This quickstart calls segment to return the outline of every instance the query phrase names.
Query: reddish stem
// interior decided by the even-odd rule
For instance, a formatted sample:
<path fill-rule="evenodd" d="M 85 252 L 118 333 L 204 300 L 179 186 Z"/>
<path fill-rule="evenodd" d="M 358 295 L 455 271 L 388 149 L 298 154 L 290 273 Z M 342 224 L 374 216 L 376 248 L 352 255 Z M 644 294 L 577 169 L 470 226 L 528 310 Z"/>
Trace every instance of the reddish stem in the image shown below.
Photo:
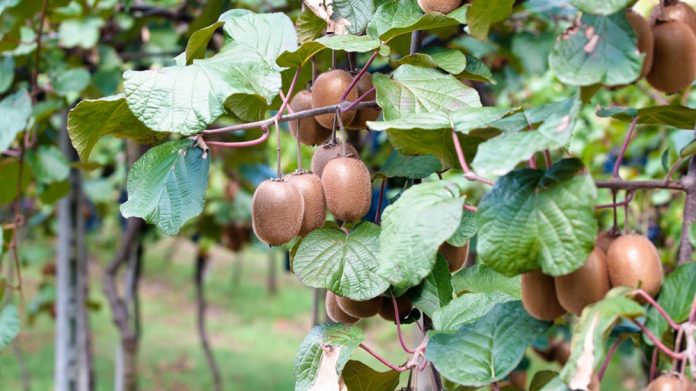
<path fill-rule="evenodd" d="M 692 324 L 696 323 L 696 296 L 694 296 L 692 303 L 691 311 L 688 320 L 691 325 Z"/>
<path fill-rule="evenodd" d="M 278 119 L 282 118 L 284 112 L 292 95 L 294 89 L 298 79 L 301 72 L 301 64 L 296 70 L 290 85 L 288 89 L 287 95 L 283 99 L 283 101 L 279 110 L 276 115 Z M 282 94 L 282 91 L 279 92 Z"/>
<path fill-rule="evenodd" d="M 674 345 L 676 350 L 678 351 L 680 350 L 684 332 L 684 328 L 680 328 L 677 334 Z M 676 371 L 677 366 L 680 361 L 676 359 L 673 359 L 672 368 L 673 371 Z"/>
<path fill-rule="evenodd" d="M 683 353 L 677 353 L 671 350 L 658 339 L 651 331 L 638 321 L 632 319 L 631 322 L 638 326 L 644 334 L 647 337 L 654 343 L 657 348 L 672 359 L 677 359 L 681 360 L 685 357 Z"/>
<path fill-rule="evenodd" d="M 665 183 L 669 183 L 670 182 L 673 175 L 677 168 L 683 163 L 684 159 L 684 158 L 681 157 L 677 159 L 677 160 L 670 168 L 665 178 Z"/>
<path fill-rule="evenodd" d="M 466 159 L 459 140 L 457 136 L 456 132 L 453 128 L 451 132 L 453 142 L 458 159 L 464 173 L 465 178 L 472 181 L 478 181 L 485 184 L 493 186 L 495 183 L 487 179 L 479 176 L 471 170 L 466 162 Z"/>
<path fill-rule="evenodd" d="M 267 140 L 270 134 L 268 127 L 263 127 L 263 134 L 259 138 L 252 140 L 240 142 L 234 142 L 212 141 L 206 141 L 206 144 L 210 146 L 217 146 L 225 148 L 236 148 L 249 147 L 261 144 Z"/>
<path fill-rule="evenodd" d="M 631 139 L 635 130 L 638 120 L 639 116 L 636 116 L 631 122 L 623 143 L 622 147 L 620 151 L 614 166 L 612 174 L 612 178 L 619 178 L 619 170 Z"/>
<path fill-rule="evenodd" d="M 599 209 L 614 208 L 627 205 L 632 201 L 634 193 L 630 192 L 625 200 L 620 202 L 615 202 L 608 204 L 603 204 L 597 205 L 596 204 L 595 209 Z M 614 216 L 616 216 L 616 210 L 614 210 Z M 616 195 L 614 192 L 614 199 Z M 616 220 L 614 223 L 616 227 Z"/>
<path fill-rule="evenodd" d="M 604 375 L 613 356 L 620 345 L 624 341 L 624 337 L 617 337 L 616 339 L 609 349 L 606 356 L 604 361 L 600 369 L 597 374 L 599 380 L 601 381 Z"/>
<path fill-rule="evenodd" d="M 415 351 L 407 347 L 402 335 L 401 326 L 398 305 L 396 299 L 392 293 L 391 298 L 393 306 L 394 312 L 397 331 L 398 338 L 401 346 L 404 351 L 412 355 Z"/>
<path fill-rule="evenodd" d="M 350 92 L 366 72 L 369 67 L 375 59 L 378 54 L 378 50 L 375 50 L 371 56 L 363 67 L 355 77 L 354 77 L 349 85 L 340 97 L 340 101 L 344 101 Z"/>
<path fill-rule="evenodd" d="M 667 313 L 654 299 L 654 298 L 642 289 L 637 289 L 633 292 L 637 295 L 641 297 L 645 300 L 656 309 L 661 316 L 665 319 L 674 330 L 680 330 L 681 326 L 674 321 Z"/>
<path fill-rule="evenodd" d="M 649 377 L 648 381 L 650 382 L 654 379 L 655 379 L 657 367 L 659 350 L 655 348 L 654 347 L 651 360 L 651 364 L 649 373 Z"/>
<path fill-rule="evenodd" d="M 341 108 L 340 112 L 349 111 L 355 109 L 355 107 L 371 94 L 375 91 L 375 87 L 371 87 L 371 88 L 350 104 L 350 105 L 345 108 Z"/>
<path fill-rule="evenodd" d="M 464 209 L 475 213 L 477 212 L 477 207 L 471 205 L 465 204 L 463 205 Z"/>
<path fill-rule="evenodd" d="M 20 157 L 20 152 L 21 151 L 8 149 L 8 150 L 0 152 L 4 155 L 12 157 Z"/>
<path fill-rule="evenodd" d="M 533 169 L 537 169 L 537 166 L 536 157 L 533 155 L 529 158 L 528 163 L 529 168 Z"/>
<path fill-rule="evenodd" d="M 375 218 L 375 224 L 379 225 L 381 221 L 381 217 L 382 205 L 384 195 L 387 181 L 388 178 L 385 175 L 382 179 L 382 184 L 381 182 L 380 190 L 377 207 Z"/>
<path fill-rule="evenodd" d="M 547 170 L 551 168 L 552 162 L 550 151 L 547 149 L 545 150 L 544 151 L 545 165 Z"/>
<path fill-rule="evenodd" d="M 398 366 L 393 364 L 383 357 L 377 353 L 372 349 L 365 344 L 360 342 L 359 346 L 364 350 L 375 358 L 383 364 L 395 371 L 399 372 L 403 372 L 409 369 L 409 366 Z"/>

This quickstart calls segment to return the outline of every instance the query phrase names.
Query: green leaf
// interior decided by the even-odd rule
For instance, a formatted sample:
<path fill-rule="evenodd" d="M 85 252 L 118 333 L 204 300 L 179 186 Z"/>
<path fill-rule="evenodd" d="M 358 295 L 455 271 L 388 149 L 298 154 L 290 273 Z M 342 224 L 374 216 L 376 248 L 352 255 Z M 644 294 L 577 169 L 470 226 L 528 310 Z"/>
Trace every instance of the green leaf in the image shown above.
<path fill-rule="evenodd" d="M 574 329 L 571 344 L 571 353 L 570 357 L 560 373 L 560 378 L 572 389 L 587 389 L 590 381 L 590 377 L 595 367 L 604 360 L 606 340 L 613 325 L 621 317 L 627 317 L 634 318 L 644 315 L 645 311 L 642 306 L 625 296 L 626 288 L 621 286 L 610 291 L 604 299 L 585 308 Z"/>
<path fill-rule="evenodd" d="M 7 96 L 0 101 L 0 151 L 6 151 L 11 145 L 18 133 L 22 132 L 27 126 L 32 114 L 32 109 L 30 97 L 26 90 L 20 90 L 15 93 Z"/>
<path fill-rule="evenodd" d="M 349 391 L 393 391 L 398 387 L 399 383 L 400 372 L 392 370 L 385 372 L 379 372 L 361 362 L 353 360 L 349 360 L 345 366 L 342 373 L 342 377 Z"/>
<path fill-rule="evenodd" d="M 4 94 L 8 90 L 12 83 L 14 79 L 15 64 L 13 57 L 9 56 L 4 56 L 0 64 L 0 94 Z"/>
<path fill-rule="evenodd" d="M 316 40 L 303 43 L 300 47 L 293 51 L 285 51 L 278 57 L 277 62 L 281 67 L 295 67 L 303 65 L 309 61 L 318 53 L 325 49 L 340 50 L 351 52 L 368 52 L 376 49 L 380 47 L 381 41 L 365 36 L 359 36 L 348 34 L 343 35 L 331 35 L 322 37 Z"/>
<path fill-rule="evenodd" d="M 432 174 L 441 170 L 441 165 L 438 159 L 432 155 L 410 156 L 404 155 L 394 150 L 389 156 L 382 167 L 382 173 L 388 177 L 403 177 L 413 179 L 419 179 L 427 177 Z"/>
<path fill-rule="evenodd" d="M 339 324 L 322 324 L 314 327 L 299 346 L 295 360 L 295 391 L 304 391 L 324 389 L 338 389 L 339 378 L 345 366 L 353 352 L 364 339 L 364 335 L 361 329 L 355 326 L 347 326 Z"/>
<path fill-rule="evenodd" d="M 570 3 L 584 13 L 599 15 L 610 15 L 623 10 L 631 5 L 636 1 L 634 0 L 571 0 Z"/>
<path fill-rule="evenodd" d="M 489 312 L 497 305 L 501 303 L 519 300 L 503 293 L 494 292 L 492 293 L 467 293 L 453 300 L 446 306 L 437 310 L 432 315 L 433 325 L 436 330 L 456 330 L 465 324 L 485 316 Z"/>
<path fill-rule="evenodd" d="M 517 299 L 521 299 L 521 276 L 509 277 L 499 273 L 485 265 L 477 264 L 476 265 L 463 269 L 452 276 L 452 284 L 456 294 L 469 293 L 502 293 Z"/>
<path fill-rule="evenodd" d="M 693 299 L 696 295 L 696 263 L 686 263 L 679 266 L 667 275 L 660 291 L 658 302 L 675 322 L 681 323 L 687 320 L 692 306 Z M 669 329 L 668 323 L 657 311 L 654 307 L 651 307 L 648 314 L 646 325 L 658 338 L 662 338 Z M 652 345 L 652 343 L 646 336 L 645 341 Z"/>
<path fill-rule="evenodd" d="M 332 0 L 333 13 L 330 17 L 336 21 L 346 20 L 348 23 L 344 23 L 348 32 L 352 34 L 360 34 L 364 32 L 374 12 L 374 5 L 373 0 Z"/>
<path fill-rule="evenodd" d="M 469 26 L 469 30 L 471 35 L 481 40 L 487 39 L 488 33 L 491 25 L 504 20 L 511 14 L 514 0 L 473 0 L 467 15 L 467 22 Z"/>
<path fill-rule="evenodd" d="M 429 54 L 419 53 L 403 56 L 396 60 L 390 60 L 390 64 L 394 68 L 404 64 L 410 64 L 415 66 L 431 68 L 439 68 L 451 74 L 458 74 L 463 72 L 466 67 L 466 57 L 461 51 L 454 49 L 442 48 L 438 48 Z"/>
<path fill-rule="evenodd" d="M 186 55 L 186 65 L 192 64 L 194 59 L 199 59 L 204 58 L 208 44 L 217 29 L 225 23 L 223 22 L 219 21 L 194 32 L 190 37 L 187 43 L 185 51 Z"/>
<path fill-rule="evenodd" d="M 380 236 L 379 273 L 398 289 L 416 286 L 433 271 L 439 246 L 457 230 L 461 219 L 464 200 L 456 183 L 445 181 L 434 181 L 413 186 L 402 193 L 399 199 L 384 210 Z"/>
<path fill-rule="evenodd" d="M 128 174 L 127 188 L 128 200 L 120 206 L 123 217 L 139 217 L 156 226 L 164 234 L 175 235 L 186 221 L 200 214 L 203 209 L 205 192 L 207 188 L 210 159 L 205 152 L 189 139 L 183 139 L 162 144 L 149 150 L 133 164 Z"/>
<path fill-rule="evenodd" d="M 436 13 L 430 13 L 424 14 L 418 5 L 416 0 L 386 0 L 377 9 L 368 26 L 368 34 L 373 37 L 378 38 L 384 42 L 388 42 L 399 35 L 410 33 L 417 30 L 429 30 L 453 26 L 457 26 L 466 22 L 466 7 L 461 7 L 447 15 Z"/>
<path fill-rule="evenodd" d="M 681 158 L 687 158 L 696 155 L 696 140 L 692 140 L 692 141 L 682 148 L 679 154 Z M 666 172 L 669 169 L 665 169 Z"/>
<path fill-rule="evenodd" d="M 460 76 L 466 79 L 473 80 L 495 84 L 497 84 L 490 70 L 482 61 L 475 57 L 470 55 L 466 55 L 466 68 Z"/>
<path fill-rule="evenodd" d="M 109 135 L 121 138 L 129 138 L 139 143 L 152 144 L 166 137 L 166 134 L 153 132 L 138 120 L 129 109 L 123 95 L 115 95 L 99 99 L 91 100 L 84 100 L 79 103 L 69 112 L 67 126 L 71 141 L 83 161 L 87 161 L 93 148 L 102 137 Z"/>
<path fill-rule="evenodd" d="M 295 25 L 300 44 L 301 43 L 312 41 L 321 36 L 327 27 L 327 22 L 320 18 L 309 9 L 306 9 L 300 13 L 295 22 Z"/>
<path fill-rule="evenodd" d="M 512 301 L 497 305 L 484 316 L 472 322 L 465 324 L 455 332 L 429 332 L 430 338 L 425 358 L 432 361 L 441 374 L 452 381 L 466 386 L 481 387 L 502 379 L 515 369 L 524 356 L 525 351 L 531 342 L 549 328 L 550 323 L 537 320 L 528 315 L 520 301 Z"/>
<path fill-rule="evenodd" d="M 569 99 L 561 102 L 567 103 L 566 106 L 550 115 L 538 129 L 530 131 L 510 132 L 504 132 L 498 136 L 484 142 L 480 145 L 472 164 L 477 173 L 484 176 L 499 175 L 505 174 L 516 167 L 519 162 L 527 160 L 536 153 L 548 149 L 554 149 L 566 147 L 570 140 L 581 105 L 579 101 Z M 501 154 L 500 151 L 507 151 Z"/>
<path fill-rule="evenodd" d="M 8 346 L 20 332 L 20 322 L 17 310 L 15 306 L 11 304 L 4 307 L 0 312 L 0 350 L 1 350 Z"/>
<path fill-rule="evenodd" d="M 96 17 L 87 17 L 78 19 L 69 19 L 62 22 L 59 27 L 58 34 L 61 47 L 66 48 L 80 47 L 84 49 L 89 49 L 95 47 L 98 41 L 100 29 L 104 25 L 104 21 L 100 18 Z"/>
<path fill-rule="evenodd" d="M 356 226 L 347 236 L 341 229 L 329 228 L 322 228 L 313 231 L 303 239 L 294 257 L 293 269 L 298 278 L 307 286 L 318 288 L 327 288 L 338 295 L 361 301 L 373 298 L 384 292 L 389 286 L 386 280 L 376 273 L 378 263 L 380 227 L 370 222 L 364 222 Z"/>
<path fill-rule="evenodd" d="M 296 49 L 298 40 L 294 25 L 288 16 L 282 13 L 255 14 L 245 10 L 231 10 L 220 16 L 220 20 L 225 22 L 223 28 L 226 36 L 233 42 L 227 44 L 226 47 L 231 46 L 235 52 L 252 52 L 258 54 L 270 63 L 274 63 L 279 55 L 285 51 L 291 51 Z"/>
<path fill-rule="evenodd" d="M 19 180 L 19 162 L 15 159 L 6 159 L 4 160 L 0 160 L 0 183 L 9 185 L 0 186 L 0 204 L 8 204 L 16 199 L 18 193 L 17 184 Z M 25 165 L 22 174 L 22 181 L 19 187 L 23 191 L 32 181 L 30 166 Z"/>
<path fill-rule="evenodd" d="M 41 145 L 27 153 L 27 161 L 30 165 L 35 177 L 40 183 L 49 184 L 63 181 L 67 179 L 70 171 L 70 165 L 68 160 L 63 154 L 58 147 L 51 145 Z"/>
<path fill-rule="evenodd" d="M 91 83 L 91 74 L 84 68 L 72 68 L 66 70 L 60 71 L 52 75 L 51 80 L 51 84 L 58 95 L 62 96 L 66 96 L 71 93 L 80 93 Z"/>
<path fill-rule="evenodd" d="M 637 123 L 643 125 L 664 125 L 682 129 L 693 129 L 696 125 L 696 109 L 678 105 L 665 105 L 663 106 L 654 106 L 637 109 L 618 107 L 603 108 L 597 111 L 597 115 L 601 117 L 611 117 L 626 122 L 630 122 L 637 116 L 639 117 Z"/>
<path fill-rule="evenodd" d="M 578 159 L 565 159 L 553 165 L 549 171 L 526 169 L 516 170 L 499 179 L 492 190 L 486 194 L 479 205 L 477 215 L 479 226 L 477 249 L 481 261 L 502 274 L 514 275 L 539 268 L 546 274 L 556 276 L 570 273 L 583 265 L 594 245 L 597 233 L 597 222 L 594 216 L 596 189 L 590 176 L 581 174 L 582 164 Z"/>
<path fill-rule="evenodd" d="M 529 391 L 570 391 L 564 383 L 560 379 L 558 376 L 558 373 L 550 370 L 543 370 L 535 373 L 530 384 Z"/>
<path fill-rule="evenodd" d="M 466 245 L 469 240 L 476 235 L 478 228 L 476 217 L 475 213 L 467 210 L 463 210 L 462 216 L 459 227 L 455 233 L 446 241 L 450 244 L 456 247 L 462 247 Z"/>
<path fill-rule="evenodd" d="M 423 281 L 418 287 L 411 289 L 407 293 L 414 306 L 431 317 L 436 311 L 450 303 L 453 293 L 451 282 L 451 275 L 449 271 L 447 262 L 439 253 L 432 271 Z"/>
<path fill-rule="evenodd" d="M 549 56 L 549 65 L 561 82 L 572 85 L 585 86 L 601 83 L 608 86 L 624 85 L 632 82 L 638 78 L 642 67 L 643 57 L 637 49 L 637 39 L 634 31 L 622 11 L 610 16 L 595 16 L 585 14 L 582 18 L 579 26 L 573 26 L 562 35 L 557 41 Z"/>

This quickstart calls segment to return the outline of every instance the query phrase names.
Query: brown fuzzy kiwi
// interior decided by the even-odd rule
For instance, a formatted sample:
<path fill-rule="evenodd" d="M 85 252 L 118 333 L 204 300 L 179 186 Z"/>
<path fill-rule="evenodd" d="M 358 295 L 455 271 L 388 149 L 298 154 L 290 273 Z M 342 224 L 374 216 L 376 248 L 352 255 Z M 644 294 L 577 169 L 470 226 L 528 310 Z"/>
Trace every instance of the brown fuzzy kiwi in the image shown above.
<path fill-rule="evenodd" d="M 666 374 L 660 376 L 651 382 L 646 389 L 646 391 L 696 391 L 696 387 L 687 377 L 674 373 Z"/>
<path fill-rule="evenodd" d="M 359 319 L 351 316 L 344 312 L 340 307 L 337 302 L 337 297 L 332 291 L 327 291 L 325 299 L 325 307 L 327 315 L 331 320 L 337 323 L 341 323 L 350 325 L 356 323 Z"/>
<path fill-rule="evenodd" d="M 383 298 L 379 296 L 365 301 L 357 301 L 345 297 L 337 296 L 337 302 L 340 308 L 347 314 L 356 318 L 367 318 L 376 315 L 382 306 Z"/>
<path fill-rule="evenodd" d="M 467 259 L 468 253 L 468 243 L 462 247 L 456 247 L 446 242 L 440 246 L 439 251 L 443 256 L 447 262 L 450 273 L 454 273 L 460 269 L 465 265 Z"/>
<path fill-rule="evenodd" d="M 579 315 L 586 306 L 601 300 L 610 289 L 610 285 L 607 268 L 606 256 L 604 252 L 598 248 L 594 248 L 588 257 L 586 263 L 579 269 L 571 273 L 561 276 L 555 277 L 555 287 L 558 299 L 562 307 L 568 311 Z"/>
<path fill-rule="evenodd" d="M 608 252 L 609 248 L 614 241 L 622 234 L 618 229 L 613 231 L 613 230 L 601 231 L 598 235 L 596 241 L 595 246 L 601 250 L 606 254 Z"/>
<path fill-rule="evenodd" d="M 318 123 L 314 117 L 310 117 L 289 122 L 289 127 L 291 132 L 295 138 L 299 137 L 299 141 L 306 145 L 316 145 L 321 144 L 328 140 L 331 136 L 331 130 L 323 127 Z M 295 95 L 291 100 L 289 104 L 290 108 L 295 112 L 300 111 L 307 110 L 312 108 L 311 91 L 304 90 Z"/>
<path fill-rule="evenodd" d="M 285 180 L 293 186 L 302 194 L 304 205 L 304 210 L 301 229 L 298 235 L 304 236 L 315 229 L 323 225 L 326 218 L 326 203 L 320 177 L 315 174 L 307 172 L 301 172 L 285 177 Z"/>
<path fill-rule="evenodd" d="M 617 238 L 610 247 L 607 256 L 607 265 L 609 277 L 612 287 L 621 286 L 627 286 L 635 288 L 639 286 L 649 294 L 654 297 L 660 289 L 663 279 L 663 273 L 662 264 L 657 250 L 653 244 L 646 238 L 640 235 L 634 234 L 630 234 Z"/>
<path fill-rule="evenodd" d="M 426 13 L 431 12 L 438 12 L 443 14 L 447 14 L 454 10 L 458 8 L 462 5 L 462 0 L 417 0 L 418 4 L 422 11 Z"/>
<path fill-rule="evenodd" d="M 295 237 L 300 232 L 304 211 L 304 204 L 301 193 L 293 186 L 283 180 L 266 180 L 260 184 L 253 195 L 252 204 L 252 227 L 257 237 L 270 245 L 280 245 L 286 243 Z"/>
<path fill-rule="evenodd" d="M 312 87 L 312 107 L 317 108 L 340 103 L 340 97 L 352 81 L 353 77 L 346 71 L 337 69 L 323 73 L 316 78 Z M 319 115 L 315 117 L 317 122 L 324 127 L 329 129 L 333 129 L 335 113 L 328 113 Z M 349 123 L 355 118 L 355 111 L 346 111 L 341 114 L 341 119 L 344 125 Z M 346 97 L 346 101 L 355 101 L 358 97 L 358 91 L 354 86 Z"/>
<path fill-rule="evenodd" d="M 340 157 L 330 161 L 325 168 L 321 179 L 326 199 L 327 207 L 336 219 L 348 222 L 358 220 L 369 212 L 372 196 L 371 177 L 368 168 L 361 160 L 347 157 Z"/>
<path fill-rule="evenodd" d="M 626 17 L 629 23 L 635 31 L 637 38 L 637 45 L 639 52 L 645 55 L 642 68 L 640 74 L 640 78 L 644 77 L 649 71 L 652 65 L 654 46 L 653 37 L 649 22 L 639 14 L 629 9 L 626 13 Z"/>
<path fill-rule="evenodd" d="M 664 13 L 660 14 L 661 12 L 660 6 L 654 7 L 650 15 L 650 25 L 655 24 L 658 20 L 662 22 L 677 21 L 687 24 L 696 36 L 696 10 L 687 4 L 682 2 L 677 2 L 675 3 L 664 7 Z"/>
<path fill-rule="evenodd" d="M 553 277 L 543 274 L 541 270 L 536 270 L 522 274 L 521 286 L 522 290 L 522 301 L 524 306 L 528 313 L 537 319 L 551 321 L 566 313 L 565 309 L 558 303 Z"/>
<path fill-rule="evenodd" d="M 346 128 L 356 130 L 366 129 L 367 125 L 366 124 L 367 121 L 374 121 L 378 119 L 380 113 L 379 109 L 369 108 L 357 110 L 354 120 Z M 372 88 L 373 88 L 372 77 L 370 73 L 365 73 L 360 79 L 356 85 L 359 97 Z M 376 98 L 376 91 L 369 93 L 363 101 L 374 101 Z"/>
<path fill-rule="evenodd" d="M 382 305 L 378 313 L 385 320 L 395 322 L 395 314 L 391 297 L 384 297 L 382 303 Z M 413 307 L 412 302 L 405 295 L 400 297 L 396 298 L 398 309 L 399 317 L 400 319 L 404 317 L 411 312 Z"/>
<path fill-rule="evenodd" d="M 552 353 L 552 360 L 558 363 L 562 366 L 566 364 L 571 354 L 571 350 L 570 343 L 564 341 L 554 346 Z"/>
<path fill-rule="evenodd" d="M 675 93 L 691 85 L 696 75 L 696 36 L 685 23 L 676 21 L 655 24 L 652 28 L 654 39 L 654 50 L 652 67 L 646 77 L 651 86 L 660 91 L 667 93 Z"/>
<path fill-rule="evenodd" d="M 329 161 L 338 157 L 343 156 L 343 147 L 341 144 L 329 143 L 317 147 L 313 155 L 311 163 L 312 172 L 321 177 L 326 165 Z M 353 158 L 359 158 L 359 154 L 353 145 L 346 143 L 346 152 L 345 156 Z"/>

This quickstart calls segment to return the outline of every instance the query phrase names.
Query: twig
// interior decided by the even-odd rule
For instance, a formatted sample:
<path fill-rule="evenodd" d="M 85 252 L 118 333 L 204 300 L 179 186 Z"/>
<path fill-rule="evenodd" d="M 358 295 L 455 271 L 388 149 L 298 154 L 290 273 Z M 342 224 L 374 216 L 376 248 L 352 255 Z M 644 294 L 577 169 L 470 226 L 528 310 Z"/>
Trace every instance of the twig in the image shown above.
<path fill-rule="evenodd" d="M 369 95 L 373 93 L 375 91 L 375 87 L 372 87 L 366 91 L 359 97 L 348 106 L 344 109 L 343 107 L 340 112 L 343 112 L 352 110 L 360 103 Z"/>
<path fill-rule="evenodd" d="M 391 292 L 391 299 L 393 307 L 398 338 L 401 346 L 404 351 L 412 355 L 415 351 L 407 347 L 404 340 L 401 328 L 400 317 L 398 306 L 396 299 Z"/>
<path fill-rule="evenodd" d="M 463 208 L 466 210 L 476 213 L 477 211 L 477 207 L 471 205 L 465 204 L 464 204 Z"/>
<path fill-rule="evenodd" d="M 375 224 L 379 225 L 381 220 L 381 215 L 383 199 L 385 191 L 387 180 L 388 179 L 385 175 L 382 179 L 382 184 L 381 182 L 380 190 L 376 212 L 375 219 Z"/>
<path fill-rule="evenodd" d="M 659 348 L 658 350 L 656 346 L 653 350 L 651 359 L 651 363 L 649 373 L 649 377 L 648 382 L 653 382 L 651 381 L 655 379 L 656 375 L 657 366 L 659 353 Z"/>
<path fill-rule="evenodd" d="M 635 320 L 631 319 L 631 322 L 638 326 L 644 334 L 647 337 L 654 343 L 657 348 L 668 356 L 673 359 L 679 359 L 679 360 L 683 359 L 685 355 L 682 353 L 677 353 L 673 351 L 666 346 L 647 328 L 641 323 Z"/>
<path fill-rule="evenodd" d="M 614 354 L 622 342 L 625 340 L 624 337 L 617 337 L 613 344 L 610 347 L 607 353 L 602 365 L 597 373 L 597 378 L 601 381 L 603 377 Z"/>
<path fill-rule="evenodd" d="M 226 148 L 238 148 L 249 147 L 261 144 L 267 140 L 270 134 L 268 127 L 262 127 L 263 134 L 259 138 L 252 140 L 240 142 L 233 142 L 211 141 L 206 141 L 206 144 L 210 146 L 218 146 Z"/>
<path fill-rule="evenodd" d="M 620 189 L 633 191 L 634 190 L 638 190 L 667 189 L 685 191 L 685 187 L 681 181 L 674 181 L 666 182 L 662 180 L 646 180 L 630 181 L 618 179 L 611 179 L 609 180 L 601 180 L 594 182 L 597 188 L 620 190 Z"/>
<path fill-rule="evenodd" d="M 356 75 L 346 89 L 345 89 L 340 98 L 340 101 L 344 101 L 350 92 L 367 71 L 369 67 L 378 55 L 378 50 L 375 50 L 371 56 L 360 71 Z"/>
<path fill-rule="evenodd" d="M 626 198 L 624 201 L 618 202 L 615 201 L 616 195 L 614 192 L 614 202 L 609 204 L 603 204 L 597 205 L 596 204 L 595 209 L 600 209 L 613 208 L 614 210 L 614 226 L 617 226 L 616 219 L 616 207 L 629 205 L 632 200 L 633 200 L 634 194 L 635 193 L 632 192 L 628 193 Z"/>
<path fill-rule="evenodd" d="M 403 372 L 414 367 L 408 365 L 402 366 L 398 366 L 393 364 L 370 348 L 364 343 L 360 343 L 359 346 L 364 350 L 375 358 L 383 364 L 395 371 L 399 372 Z"/>
<path fill-rule="evenodd" d="M 485 184 L 493 186 L 495 183 L 487 179 L 479 176 L 471 170 L 466 162 L 466 159 L 459 140 L 455 130 L 452 128 L 451 133 L 453 142 L 458 159 L 461 166 L 464 172 L 465 178 L 471 181 L 478 181 Z"/>
<path fill-rule="evenodd" d="M 677 160 L 670 168 L 667 174 L 666 173 L 665 181 L 666 183 L 670 181 L 674 173 L 677 169 L 683 162 L 684 158 L 681 157 L 677 159 Z"/>
<path fill-rule="evenodd" d="M 278 119 L 282 118 L 284 112 L 292 95 L 294 89 L 296 85 L 298 79 L 301 72 L 302 67 L 298 66 L 288 89 L 287 94 L 283 97 L 283 101 L 281 105 L 277 114 L 276 115 Z M 282 94 L 282 91 L 279 92 Z"/>
<path fill-rule="evenodd" d="M 528 164 L 529 168 L 533 169 L 537 169 L 537 164 L 535 155 L 533 154 L 528 160 Z"/>
<path fill-rule="evenodd" d="M 627 132 L 621 149 L 617 157 L 613 170 L 612 174 L 612 178 L 619 178 L 619 170 L 631 139 L 635 130 L 639 117 L 635 116 L 629 125 L 629 127 Z"/>
<path fill-rule="evenodd" d="M 654 298 L 642 289 L 636 289 L 633 293 L 643 298 L 647 302 L 655 308 L 658 312 L 668 323 L 674 330 L 678 330 L 681 328 L 680 325 L 675 322 L 670 316 L 654 299 Z"/>

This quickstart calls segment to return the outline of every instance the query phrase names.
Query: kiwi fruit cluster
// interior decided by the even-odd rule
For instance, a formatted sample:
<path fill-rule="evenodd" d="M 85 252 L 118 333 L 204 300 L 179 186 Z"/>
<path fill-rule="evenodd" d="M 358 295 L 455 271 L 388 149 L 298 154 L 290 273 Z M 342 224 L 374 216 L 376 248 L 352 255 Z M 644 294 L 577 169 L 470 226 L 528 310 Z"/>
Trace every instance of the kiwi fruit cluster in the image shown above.
<path fill-rule="evenodd" d="M 522 275 L 522 298 L 523 304 L 528 313 L 538 319 L 552 321 L 568 312 L 580 314 L 585 307 L 602 299 L 611 288 L 617 286 L 640 287 L 653 297 L 658 293 L 663 281 L 662 264 L 655 246 L 646 237 L 636 234 L 620 235 L 607 231 L 599 234 L 594 248 L 589 255 L 585 264 L 580 268 L 568 274 L 554 277 L 543 274 L 540 270 L 535 270 Z"/>
<path fill-rule="evenodd" d="M 326 142 L 331 136 L 331 130 L 320 125 L 314 117 L 309 117 L 289 122 L 289 129 L 293 136 L 303 144 L 308 145 L 317 145 Z M 290 100 L 289 105 L 293 112 L 308 110 L 312 108 L 312 93 L 308 90 L 303 90 L 298 93 Z"/>
<path fill-rule="evenodd" d="M 339 296 L 330 291 L 327 291 L 325 301 L 326 312 L 329 318 L 336 323 L 353 324 L 362 319 L 372 317 L 378 314 L 384 319 L 390 321 L 395 321 L 392 299 L 380 296 L 364 301 L 358 301 L 348 298 Z M 406 296 L 402 296 L 396 299 L 400 318 L 404 317 L 410 313 L 413 307 L 411 302 Z"/>
<path fill-rule="evenodd" d="M 696 386 L 685 376 L 675 373 L 668 374 L 665 374 L 658 377 L 651 382 L 646 389 L 646 391 L 696 391 Z"/>
<path fill-rule="evenodd" d="M 418 4 L 424 13 L 435 12 L 447 14 L 458 8 L 462 5 L 462 0 L 418 0 Z"/>

